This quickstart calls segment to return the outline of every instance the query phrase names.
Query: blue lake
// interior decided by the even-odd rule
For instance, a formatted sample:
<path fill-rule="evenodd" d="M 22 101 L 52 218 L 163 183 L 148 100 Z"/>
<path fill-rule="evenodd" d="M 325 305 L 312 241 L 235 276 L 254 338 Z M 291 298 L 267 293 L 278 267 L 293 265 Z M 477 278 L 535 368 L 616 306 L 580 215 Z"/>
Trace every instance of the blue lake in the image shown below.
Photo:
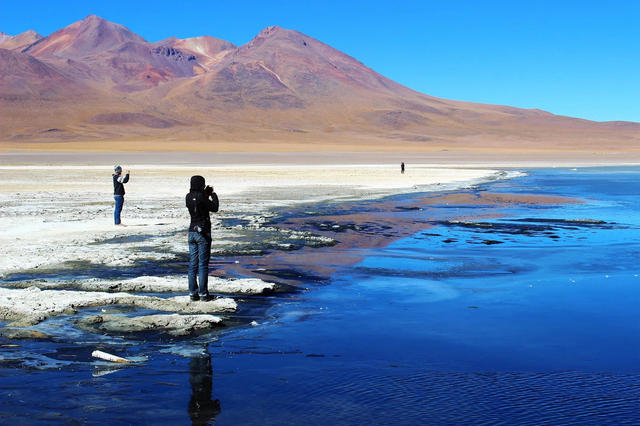
<path fill-rule="evenodd" d="M 341 258 L 322 285 L 309 285 L 303 293 L 253 302 L 260 307 L 256 323 L 184 341 L 110 339 L 107 346 L 125 354 L 148 356 L 148 362 L 114 372 L 93 362 L 89 353 L 105 341 L 70 329 L 70 341 L 22 341 L 19 348 L 0 348 L 0 352 L 21 351 L 29 363 L 0 363 L 0 423 L 176 424 L 213 422 L 225 424 L 440 424 L 525 423 L 638 424 L 640 418 L 640 168 L 528 170 L 527 176 L 459 191 L 466 194 L 501 193 L 572 197 L 582 202 L 565 204 L 512 203 L 492 205 L 457 203 L 421 205 L 417 194 L 392 197 L 419 208 L 390 212 L 425 224 L 424 229 L 376 248 L 336 247 L 301 250 L 296 265 L 314 262 L 313 251 L 330 251 Z M 51 320 L 42 327 L 64 327 L 61 320 Z M 368 212 L 374 209 L 379 202 L 367 203 Z"/>

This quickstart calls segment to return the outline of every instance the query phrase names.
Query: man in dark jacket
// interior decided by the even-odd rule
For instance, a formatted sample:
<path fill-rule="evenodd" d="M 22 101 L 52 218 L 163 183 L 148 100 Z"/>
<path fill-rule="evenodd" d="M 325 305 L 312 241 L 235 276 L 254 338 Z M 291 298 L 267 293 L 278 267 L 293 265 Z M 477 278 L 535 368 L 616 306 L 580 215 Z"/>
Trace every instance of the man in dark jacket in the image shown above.
<path fill-rule="evenodd" d="M 124 184 L 129 181 L 130 171 L 128 170 L 126 171 L 125 176 L 122 176 L 122 167 L 118 165 L 114 167 L 114 174 L 112 175 L 114 188 L 114 199 L 115 201 L 114 218 L 115 225 L 121 225 L 121 219 L 120 217 L 124 202 L 124 197 L 125 193 Z"/>
<path fill-rule="evenodd" d="M 217 212 L 219 207 L 218 197 L 211 186 L 205 186 L 205 179 L 201 176 L 191 176 L 190 185 L 190 190 L 185 199 L 187 208 L 190 214 L 191 220 L 189 227 L 188 239 L 190 258 L 188 274 L 188 282 L 191 301 L 201 300 L 206 301 L 216 299 L 208 293 L 208 266 L 210 257 L 211 239 L 211 231 L 210 212 Z"/>

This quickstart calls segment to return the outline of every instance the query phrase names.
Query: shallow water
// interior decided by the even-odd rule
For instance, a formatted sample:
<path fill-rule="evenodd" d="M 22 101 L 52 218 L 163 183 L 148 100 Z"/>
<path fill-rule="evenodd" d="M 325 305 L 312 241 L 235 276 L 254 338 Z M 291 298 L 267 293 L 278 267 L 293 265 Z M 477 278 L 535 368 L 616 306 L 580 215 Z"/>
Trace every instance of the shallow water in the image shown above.
<path fill-rule="evenodd" d="M 24 423 L 67 422 L 124 424 L 201 422 L 265 424 L 582 423 L 640 423 L 640 265 L 640 169 L 635 168 L 533 170 L 525 177 L 485 185 L 469 190 L 567 196 L 582 199 L 584 203 L 557 205 L 419 205 L 415 194 L 365 204 L 368 216 L 375 218 L 377 204 L 397 201 L 402 207 L 385 215 L 388 224 L 403 216 L 424 226 L 407 237 L 395 228 L 376 229 L 359 222 L 361 232 L 389 233 L 392 244 L 361 247 L 344 245 L 287 252 L 279 261 L 291 260 L 291 271 L 315 260 L 313 253 L 330 251 L 344 261 L 334 263 L 325 277 L 309 272 L 309 292 L 258 302 L 243 314 L 258 323 L 192 339 L 173 340 L 157 336 L 137 341 L 76 331 L 60 318 L 41 323 L 42 330 L 63 328 L 71 339 L 50 341 L 19 341 L 20 347 L 0 347 L 0 421 Z M 97 348 L 127 356 L 147 357 L 147 361 L 118 370 L 113 365 L 91 361 L 90 352 Z M 353 229 L 328 224 L 338 240 Z M 323 227 L 306 219 L 308 226 Z"/>

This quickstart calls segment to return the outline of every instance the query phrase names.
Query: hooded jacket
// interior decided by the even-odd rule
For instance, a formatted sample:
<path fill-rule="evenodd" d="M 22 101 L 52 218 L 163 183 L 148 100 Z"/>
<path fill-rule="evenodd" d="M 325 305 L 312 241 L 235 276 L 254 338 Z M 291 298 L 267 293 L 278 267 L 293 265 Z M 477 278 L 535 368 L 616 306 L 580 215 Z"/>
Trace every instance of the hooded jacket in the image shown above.
<path fill-rule="evenodd" d="M 128 182 L 129 180 L 129 175 L 128 173 L 123 176 L 122 174 L 113 174 L 114 195 L 119 195 L 124 196 L 125 194 L 124 184 Z"/>
<path fill-rule="evenodd" d="M 205 179 L 201 176 L 195 176 L 191 177 L 190 186 L 190 192 L 186 195 L 185 200 L 186 205 L 191 217 L 191 221 L 189 227 L 189 232 L 198 232 L 197 227 L 201 229 L 200 233 L 211 233 L 210 212 L 217 212 L 219 208 L 219 202 L 216 192 L 211 193 L 211 200 L 205 193 Z"/>

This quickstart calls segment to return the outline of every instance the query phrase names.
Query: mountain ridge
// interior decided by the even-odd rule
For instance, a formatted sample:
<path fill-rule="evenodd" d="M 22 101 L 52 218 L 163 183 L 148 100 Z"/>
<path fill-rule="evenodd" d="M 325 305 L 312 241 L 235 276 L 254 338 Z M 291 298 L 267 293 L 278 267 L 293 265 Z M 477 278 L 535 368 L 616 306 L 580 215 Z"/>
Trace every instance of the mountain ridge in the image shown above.
<path fill-rule="evenodd" d="M 43 38 L 40 34 L 37 33 L 33 30 L 28 30 L 15 36 L 11 36 L 5 33 L 0 34 L 0 48 L 11 50 L 21 50 L 29 46 L 34 43 Z"/>
<path fill-rule="evenodd" d="M 0 89 L 0 109 L 11 112 L 12 121 L 0 121 L 0 141 L 41 141 L 43 129 L 62 128 L 60 132 L 46 135 L 47 140 L 73 141 L 80 140 L 92 141 L 128 138 L 136 140 L 263 141 L 269 140 L 308 144 L 330 140 L 368 140 L 372 144 L 394 144 L 406 146 L 462 146 L 491 149 L 589 149 L 607 146 L 611 149 L 632 149 L 640 143 L 640 122 L 597 122 L 555 115 L 541 110 L 446 100 L 415 91 L 379 74 L 355 58 L 305 34 L 277 26 L 266 27 L 242 47 L 210 35 L 181 39 L 170 37 L 157 42 L 149 42 L 123 26 L 90 14 L 85 18 L 3 56 L 12 59 L 2 68 L 4 85 Z"/>

